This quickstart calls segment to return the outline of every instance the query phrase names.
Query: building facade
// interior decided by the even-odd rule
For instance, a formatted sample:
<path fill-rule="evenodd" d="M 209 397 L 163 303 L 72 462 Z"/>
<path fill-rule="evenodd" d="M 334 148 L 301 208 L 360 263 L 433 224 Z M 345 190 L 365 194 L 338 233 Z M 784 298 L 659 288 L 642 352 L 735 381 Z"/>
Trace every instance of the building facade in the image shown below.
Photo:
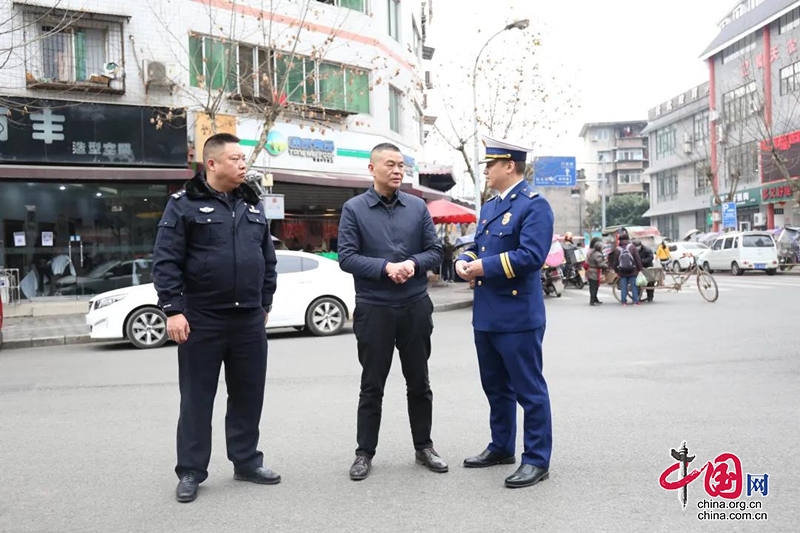
<path fill-rule="evenodd" d="M 0 20 L 9 21 L 0 33 L 0 51 L 8 60 L 0 75 L 0 177 L 0 265 L 26 272 L 37 261 L 67 254 L 81 273 L 105 261 L 146 257 L 152 249 L 156 223 L 167 200 L 202 164 L 202 144 L 209 135 L 225 130 L 239 136 L 248 155 L 260 149 L 253 166 L 283 201 L 283 221 L 273 223 L 273 233 L 306 248 L 334 248 L 341 204 L 372 184 L 367 166 L 371 147 L 387 141 L 398 145 L 406 157 L 406 190 L 420 196 L 441 198 L 441 192 L 419 185 L 419 170 L 425 127 L 423 61 L 434 53 L 423 41 L 432 12 L 431 2 L 388 0 L 331 0 L 276 3 L 276 12 L 261 12 L 264 4 L 255 0 L 230 3 L 184 0 L 170 3 L 85 0 L 3 3 Z"/>
<path fill-rule="evenodd" d="M 800 116 L 796 113 L 800 92 L 800 2 L 787 0 L 768 0 L 736 6 L 728 21 L 701 56 L 709 66 L 710 159 L 716 189 L 725 200 L 757 197 L 737 213 L 739 229 L 771 228 L 800 224 L 800 211 L 797 204 L 797 185 L 791 185 L 787 177 L 795 184 L 800 171 Z M 784 159 L 789 175 L 780 171 L 772 161 L 775 154 Z M 719 208 L 714 206 L 714 228 L 720 228 Z"/>
<path fill-rule="evenodd" d="M 649 144 L 652 148 L 649 168 L 645 171 L 651 185 L 650 208 L 644 216 L 650 218 L 651 224 L 657 227 L 663 236 L 674 240 L 680 238 L 692 229 L 708 231 L 712 225 L 710 203 L 712 196 L 711 182 L 708 177 L 710 161 L 709 124 L 709 84 L 705 83 L 691 89 L 648 111 L 648 125 L 643 132 L 649 136 Z M 746 208 L 743 202 L 741 213 Z M 754 192 L 753 201 L 758 198 Z"/>
<path fill-rule="evenodd" d="M 584 169 L 587 181 L 586 196 L 587 201 L 597 201 L 600 197 L 602 189 L 602 180 L 605 175 L 606 183 L 606 196 L 610 197 L 619 194 L 634 194 L 647 197 L 649 193 L 649 185 L 645 174 L 649 161 L 648 138 L 642 133 L 647 124 L 646 120 L 621 122 L 587 123 L 582 128 L 579 136 L 583 141 L 583 149 L 576 166 Z"/>

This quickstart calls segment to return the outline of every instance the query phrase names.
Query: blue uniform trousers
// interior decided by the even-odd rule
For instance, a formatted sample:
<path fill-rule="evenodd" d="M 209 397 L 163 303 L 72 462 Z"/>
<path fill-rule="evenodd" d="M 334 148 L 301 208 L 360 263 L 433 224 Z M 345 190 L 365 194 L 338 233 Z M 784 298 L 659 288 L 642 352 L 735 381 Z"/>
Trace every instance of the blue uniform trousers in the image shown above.
<path fill-rule="evenodd" d="M 482 385 L 490 404 L 490 423 L 492 440 L 488 450 L 504 455 L 515 455 L 516 433 L 516 404 L 520 403 L 524 412 L 524 451 L 521 462 L 549 469 L 552 443 L 551 411 L 547 385 L 542 372 L 542 344 L 545 328 L 541 327 L 533 330 L 517 332 L 498 332 L 474 331 Z"/>
<path fill-rule="evenodd" d="M 189 309 L 184 311 L 190 328 L 189 340 L 178 347 L 180 401 L 180 416 L 177 431 L 177 465 L 175 470 L 179 477 L 188 470 L 196 471 L 199 483 L 206 479 L 211 452 L 213 407 L 222 363 L 225 363 L 225 378 L 228 396 L 225 424 L 228 459 L 233 462 L 236 471 L 246 472 L 263 465 L 263 455 L 257 448 L 259 437 L 259 426 L 263 405 L 267 360 L 267 339 L 264 326 L 265 312 L 262 308 L 209 310 Z"/>

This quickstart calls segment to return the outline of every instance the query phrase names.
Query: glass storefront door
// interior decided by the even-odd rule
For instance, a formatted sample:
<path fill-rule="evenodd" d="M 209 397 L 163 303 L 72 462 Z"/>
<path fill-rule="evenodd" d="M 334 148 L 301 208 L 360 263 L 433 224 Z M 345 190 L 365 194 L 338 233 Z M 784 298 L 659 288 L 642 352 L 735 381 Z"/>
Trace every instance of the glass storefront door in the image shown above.
<path fill-rule="evenodd" d="M 38 296 L 85 296 L 132 285 L 151 282 L 152 252 L 158 222 L 171 192 L 181 184 L 153 184 L 122 182 L 89 182 L 73 183 L 0 181 L 0 267 L 20 269 L 22 297 L 29 299 Z"/>

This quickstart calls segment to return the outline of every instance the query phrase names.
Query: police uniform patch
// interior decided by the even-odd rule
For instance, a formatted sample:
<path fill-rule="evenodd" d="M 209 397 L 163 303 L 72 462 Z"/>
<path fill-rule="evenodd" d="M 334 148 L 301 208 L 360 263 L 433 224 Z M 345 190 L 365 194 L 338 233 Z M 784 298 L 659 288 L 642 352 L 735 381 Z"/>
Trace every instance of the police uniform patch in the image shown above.
<path fill-rule="evenodd" d="M 506 212 L 503 217 L 502 222 L 501 220 L 502 225 L 507 225 L 511 219 L 512 213 L 508 212 Z"/>
<path fill-rule="evenodd" d="M 211 207 L 207 206 L 203 207 L 198 210 L 203 213 L 210 213 L 214 211 L 215 209 Z"/>
<path fill-rule="evenodd" d="M 186 193 L 185 189 L 183 190 L 181 190 L 171 195 L 173 199 L 178 199 L 185 195 Z"/>

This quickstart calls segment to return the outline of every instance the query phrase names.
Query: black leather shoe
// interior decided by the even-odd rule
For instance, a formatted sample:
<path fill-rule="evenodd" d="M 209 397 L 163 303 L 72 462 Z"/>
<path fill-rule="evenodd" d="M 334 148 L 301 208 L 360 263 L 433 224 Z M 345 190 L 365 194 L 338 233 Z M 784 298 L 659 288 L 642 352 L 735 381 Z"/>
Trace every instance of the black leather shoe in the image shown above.
<path fill-rule="evenodd" d="M 506 488 L 520 488 L 534 485 L 549 478 L 549 470 L 528 464 L 522 464 L 515 473 L 508 477 L 505 481 Z"/>
<path fill-rule="evenodd" d="M 416 460 L 417 464 L 424 465 L 430 470 L 437 473 L 443 473 L 448 472 L 449 469 L 447 464 L 433 448 L 428 448 L 416 451 Z"/>
<path fill-rule="evenodd" d="M 467 468 L 482 468 L 496 465 L 513 464 L 516 462 L 515 456 L 505 456 L 486 449 L 480 454 L 476 456 L 468 458 L 464 460 L 463 466 Z"/>
<path fill-rule="evenodd" d="M 358 481 L 366 479 L 370 473 L 371 467 L 371 458 L 361 455 L 357 455 L 350 469 L 349 475 L 351 480 Z"/>
<path fill-rule="evenodd" d="M 183 503 L 188 503 L 193 501 L 197 498 L 199 485 L 195 471 L 188 471 L 182 475 L 176 489 L 176 501 Z"/>
<path fill-rule="evenodd" d="M 234 479 L 241 481 L 246 481 L 259 484 L 272 485 L 277 484 L 281 482 L 281 476 L 263 466 L 246 473 L 238 472 L 234 472 Z"/>

